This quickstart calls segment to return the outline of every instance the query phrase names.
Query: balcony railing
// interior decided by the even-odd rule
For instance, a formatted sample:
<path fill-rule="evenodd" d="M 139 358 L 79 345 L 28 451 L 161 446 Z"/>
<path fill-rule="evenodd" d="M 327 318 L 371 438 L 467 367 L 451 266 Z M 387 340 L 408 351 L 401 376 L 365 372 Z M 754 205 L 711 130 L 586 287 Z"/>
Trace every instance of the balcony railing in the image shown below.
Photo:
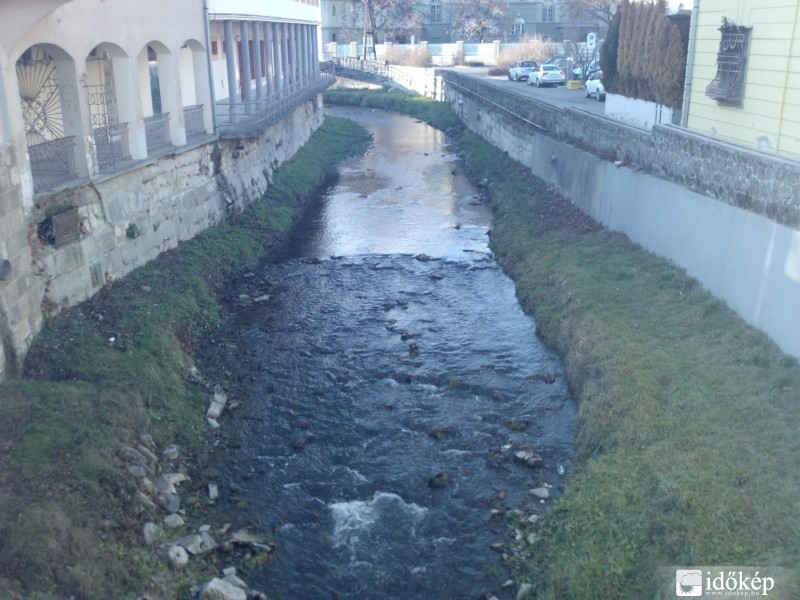
<path fill-rule="evenodd" d="M 216 102 L 217 126 L 220 136 L 224 138 L 234 138 L 258 134 L 264 130 L 270 125 L 275 123 L 308 99 L 312 98 L 335 82 L 335 75 L 333 69 L 315 76 L 309 77 L 291 86 L 287 89 L 273 94 L 266 98 L 253 102 L 232 103 L 228 102 Z"/>
<path fill-rule="evenodd" d="M 93 129 L 93 134 L 95 146 L 97 172 L 103 174 L 115 173 L 120 165 L 131 161 L 128 137 L 128 123 L 120 123 Z"/>
<path fill-rule="evenodd" d="M 205 127 L 203 115 L 203 104 L 197 105 L 187 106 L 183 108 L 186 137 L 187 142 L 206 136 L 207 134 Z"/>
<path fill-rule="evenodd" d="M 34 192 L 37 193 L 49 190 L 61 184 L 77 178 L 74 155 L 74 136 L 67 137 L 41 143 L 28 147 L 28 152 L 33 180 Z"/>
<path fill-rule="evenodd" d="M 169 130 L 169 112 L 151 116 L 144 119 L 145 127 L 147 150 L 148 156 L 156 155 L 164 152 L 172 148 Z"/>

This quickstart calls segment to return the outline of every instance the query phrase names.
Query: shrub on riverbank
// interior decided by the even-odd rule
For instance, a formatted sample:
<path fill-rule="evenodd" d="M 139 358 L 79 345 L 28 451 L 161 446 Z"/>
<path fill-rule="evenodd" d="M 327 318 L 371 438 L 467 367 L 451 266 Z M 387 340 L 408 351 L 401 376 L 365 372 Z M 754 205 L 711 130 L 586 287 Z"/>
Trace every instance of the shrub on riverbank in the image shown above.
<path fill-rule="evenodd" d="M 530 549 L 537 563 L 523 577 L 534 579 L 538 598 L 571 599 L 648 598 L 657 596 L 659 569 L 671 565 L 772 565 L 794 567 L 800 560 L 800 515 L 796 509 L 800 485 L 800 366 L 677 267 L 640 249 L 623 236 L 597 227 L 567 201 L 551 194 L 529 171 L 473 133 L 462 133 L 458 139 L 472 181 L 486 179 L 494 215 L 492 246 L 500 263 L 516 281 L 518 297 L 526 311 L 535 312 L 538 332 L 563 357 L 572 390 L 578 402 L 577 452 L 564 495 L 544 521 L 537 544 Z M 453 127 L 451 118 L 428 121 L 441 128 Z M 414 115 L 414 101 L 407 101 L 402 112 Z M 369 103 L 361 94 L 356 102 Z"/>
<path fill-rule="evenodd" d="M 94 298 L 49 320 L 26 358 L 24 378 L 0 385 L 0 597 L 76 598 L 137 598 L 147 586 L 160 591 L 159 597 L 177 597 L 175 591 L 191 574 L 150 577 L 167 566 L 141 547 L 142 516 L 134 513 L 136 491 L 117 456 L 118 444 L 132 444 L 141 433 L 149 433 L 161 447 L 172 442 L 190 446 L 198 444 L 208 427 L 204 417 L 209 394 L 197 386 L 187 387 L 187 373 L 194 342 L 211 333 L 221 317 L 214 288 L 227 277 L 255 263 L 281 240 L 309 197 L 326 184 L 338 160 L 367 149 L 368 133 L 350 121 L 329 118 L 297 154 L 274 172 L 268 194 L 239 216 L 236 223 L 213 227 L 100 291 Z"/>

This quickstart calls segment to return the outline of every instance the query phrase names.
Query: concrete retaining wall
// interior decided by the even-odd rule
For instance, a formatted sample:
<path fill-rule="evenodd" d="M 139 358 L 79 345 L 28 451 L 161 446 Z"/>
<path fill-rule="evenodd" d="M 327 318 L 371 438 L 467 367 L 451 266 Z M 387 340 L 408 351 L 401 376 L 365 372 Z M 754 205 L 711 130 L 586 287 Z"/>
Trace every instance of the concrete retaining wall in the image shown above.
<path fill-rule="evenodd" d="M 606 227 L 622 232 L 646 249 L 679 265 L 751 324 L 765 331 L 784 351 L 800 359 L 800 163 L 768 157 L 675 128 L 657 126 L 649 133 L 577 110 L 562 110 L 511 94 L 475 79 L 444 71 L 446 101 L 453 106 L 468 127 L 522 163 Z"/>
<path fill-rule="evenodd" d="M 0 331 L 5 343 L 0 362 L 0 380 L 18 367 L 45 315 L 88 299 L 105 284 L 119 278 L 207 228 L 223 221 L 263 195 L 268 188 L 273 170 L 295 153 L 321 124 L 323 119 L 321 96 L 304 104 L 256 138 L 233 141 L 210 141 L 179 153 L 144 162 L 127 172 L 50 196 L 27 216 L 23 215 L 19 192 L 11 180 L 15 169 L 0 170 L 0 248 L 13 257 L 14 279 L 0 282 Z M 77 209 L 81 232 L 79 240 L 58 247 L 44 243 L 37 237 L 37 227 L 47 216 L 72 207 Z M 0 159 L 12 162 L 7 150 L 0 147 Z"/>

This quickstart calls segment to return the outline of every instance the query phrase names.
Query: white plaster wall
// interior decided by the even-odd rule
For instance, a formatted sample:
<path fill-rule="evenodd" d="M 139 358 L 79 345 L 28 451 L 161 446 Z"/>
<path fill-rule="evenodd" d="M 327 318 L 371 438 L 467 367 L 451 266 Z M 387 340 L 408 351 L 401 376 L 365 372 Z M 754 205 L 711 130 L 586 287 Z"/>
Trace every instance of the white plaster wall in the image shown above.
<path fill-rule="evenodd" d="M 319 5 L 315 6 L 294 0 L 209 0 L 209 13 L 213 16 L 219 18 L 230 18 L 254 17 L 275 20 L 312 23 L 319 24 L 321 17 Z"/>
<path fill-rule="evenodd" d="M 33 44 L 50 43 L 59 45 L 77 62 L 82 63 L 94 47 L 103 41 L 112 41 L 123 49 L 128 56 L 137 56 L 141 49 L 154 40 L 160 41 L 176 53 L 187 39 L 205 40 L 205 18 L 200 0 L 172 0 L 168 2 L 153 0 L 102 2 L 95 0 L 74 0 L 55 10 L 28 30 L 19 40 L 10 54 L 15 60 L 22 52 Z"/>
<path fill-rule="evenodd" d="M 650 131 L 656 124 L 672 124 L 673 109 L 656 103 L 627 97 L 617 94 L 606 94 L 605 108 L 604 112 L 606 116 L 620 122 Z"/>

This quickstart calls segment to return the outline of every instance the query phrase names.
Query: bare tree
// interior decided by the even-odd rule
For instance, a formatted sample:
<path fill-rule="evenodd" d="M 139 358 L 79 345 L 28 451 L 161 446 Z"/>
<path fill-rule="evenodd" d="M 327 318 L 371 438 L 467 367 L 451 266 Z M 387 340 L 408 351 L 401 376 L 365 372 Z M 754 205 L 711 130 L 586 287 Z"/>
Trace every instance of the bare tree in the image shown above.
<path fill-rule="evenodd" d="M 505 34 L 508 30 L 508 4 L 506 0 L 454 0 L 449 4 L 450 18 L 450 32 L 462 37 L 466 40 L 476 40 L 482 43 L 489 34 Z"/>
<path fill-rule="evenodd" d="M 346 6 L 347 16 L 345 20 L 346 24 L 343 30 L 349 39 L 360 39 L 365 45 L 364 50 L 365 54 L 371 50 L 367 46 L 367 40 L 374 42 L 379 38 L 401 43 L 407 43 L 413 35 L 417 35 L 421 32 L 423 23 L 422 16 L 417 9 L 415 0 L 348 0 Z"/>
<path fill-rule="evenodd" d="M 609 26 L 619 4 L 619 0 L 563 0 L 563 3 L 571 20 L 578 22 L 583 22 L 587 20 L 599 21 Z"/>

